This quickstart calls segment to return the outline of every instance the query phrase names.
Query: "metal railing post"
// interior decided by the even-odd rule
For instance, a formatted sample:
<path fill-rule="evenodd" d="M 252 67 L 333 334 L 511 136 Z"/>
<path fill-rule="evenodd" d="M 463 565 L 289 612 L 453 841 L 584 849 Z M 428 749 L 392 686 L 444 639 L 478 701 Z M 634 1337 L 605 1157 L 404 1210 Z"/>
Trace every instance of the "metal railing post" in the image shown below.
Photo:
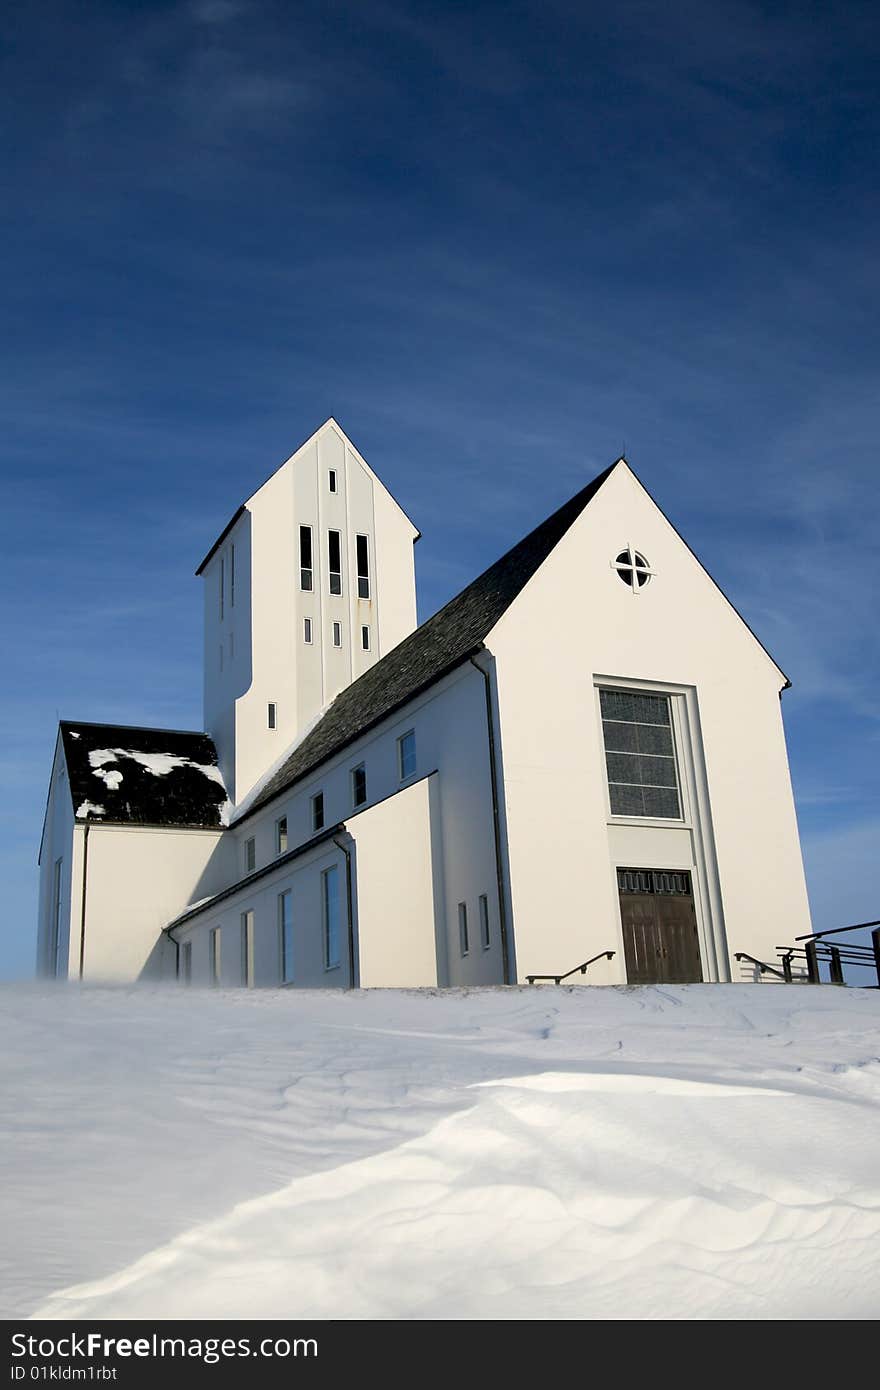
<path fill-rule="evenodd" d="M 784 979 L 785 983 L 792 984 L 792 970 L 791 955 L 787 954 L 782 957 L 781 961 Z"/>
<path fill-rule="evenodd" d="M 871 935 L 874 958 L 878 981 L 878 988 L 880 988 L 880 926 L 873 930 Z"/>
<path fill-rule="evenodd" d="M 805 947 L 808 981 L 811 984 L 821 984 L 821 979 L 817 951 L 817 945 L 815 940 L 808 940 Z"/>
<path fill-rule="evenodd" d="M 839 985 L 844 985 L 844 978 L 842 966 L 840 949 L 836 947 L 829 947 L 830 965 L 830 982 Z"/>

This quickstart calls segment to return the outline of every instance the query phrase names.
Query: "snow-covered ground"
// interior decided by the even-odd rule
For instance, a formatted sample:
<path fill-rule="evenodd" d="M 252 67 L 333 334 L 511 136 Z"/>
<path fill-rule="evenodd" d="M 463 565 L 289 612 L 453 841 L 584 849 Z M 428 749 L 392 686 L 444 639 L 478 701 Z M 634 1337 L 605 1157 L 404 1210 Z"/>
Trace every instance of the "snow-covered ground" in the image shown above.
<path fill-rule="evenodd" d="M 0 989 L 2 1155 L 0 1159 L 0 1316 L 82 1317 L 637 1318 L 873 1317 L 880 1305 L 880 992 L 764 986 L 361 993 L 237 992 L 21 986 Z"/>

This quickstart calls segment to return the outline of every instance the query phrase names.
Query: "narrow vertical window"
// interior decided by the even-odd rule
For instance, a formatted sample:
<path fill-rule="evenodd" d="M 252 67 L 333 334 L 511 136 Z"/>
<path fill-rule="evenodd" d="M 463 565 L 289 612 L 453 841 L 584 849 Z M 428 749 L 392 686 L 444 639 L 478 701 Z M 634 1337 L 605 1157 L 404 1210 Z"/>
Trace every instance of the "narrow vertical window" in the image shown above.
<path fill-rule="evenodd" d="M 339 530 L 329 530 L 328 535 L 328 555 L 329 591 L 331 595 L 342 595 L 341 539 Z"/>
<path fill-rule="evenodd" d="M 210 967 L 210 978 L 212 986 L 218 986 L 221 981 L 221 930 L 218 926 L 210 930 L 209 939 Z"/>
<path fill-rule="evenodd" d="M 250 837 L 244 841 L 244 850 L 245 872 L 249 873 L 254 871 L 256 866 L 256 858 L 255 837 Z"/>
<path fill-rule="evenodd" d="M 311 798 L 311 820 L 313 833 L 321 830 L 324 826 L 324 797 L 323 792 L 319 792 Z"/>
<path fill-rule="evenodd" d="M 352 796 L 353 806 L 357 807 L 364 804 L 367 799 L 367 791 L 366 772 L 364 764 L 360 764 L 352 770 L 351 776 L 352 786 Z"/>
<path fill-rule="evenodd" d="M 269 702 L 267 708 L 267 725 L 270 730 L 275 730 L 277 727 L 277 706 L 275 702 Z"/>
<path fill-rule="evenodd" d="M 293 947 L 293 931 L 291 891 L 288 890 L 278 896 L 278 914 L 281 982 L 286 984 L 292 983 L 294 976 Z"/>
<path fill-rule="evenodd" d="M 337 473 L 335 469 L 330 469 L 328 473 L 328 480 L 329 492 L 333 494 L 337 493 Z"/>
<path fill-rule="evenodd" d="M 51 908 L 50 937 L 48 948 L 48 970 L 51 975 L 57 976 L 59 972 L 59 963 L 61 936 L 62 867 L 64 859 L 60 858 L 55 861 L 53 872 L 53 884 Z"/>
<path fill-rule="evenodd" d="M 191 940 L 181 944 L 178 960 L 178 977 L 184 984 L 189 985 L 192 979 L 192 945 Z"/>
<path fill-rule="evenodd" d="M 278 819 L 275 824 L 276 854 L 281 854 L 286 852 L 288 847 L 288 826 L 287 817 L 283 816 Z"/>
<path fill-rule="evenodd" d="M 219 566 L 219 615 L 221 622 L 224 618 L 225 582 L 225 559 L 221 555 Z"/>
<path fill-rule="evenodd" d="M 334 969 L 340 965 L 340 905 L 338 868 L 334 866 L 322 872 L 323 929 L 325 969 Z"/>
<path fill-rule="evenodd" d="M 254 910 L 247 910 L 241 914 L 241 983 L 247 988 L 254 988 Z"/>
<path fill-rule="evenodd" d="M 398 765 L 399 779 L 403 781 L 413 775 L 416 770 L 416 739 L 414 730 L 410 730 L 398 739 Z"/>
<path fill-rule="evenodd" d="M 342 626 L 340 621 L 334 621 L 332 625 L 332 634 L 333 646 L 337 648 L 341 647 L 342 643 Z"/>
<path fill-rule="evenodd" d="M 370 599 L 369 549 L 368 536 L 359 534 L 356 538 L 357 573 L 358 595 L 359 599 Z"/>
<path fill-rule="evenodd" d="M 370 628 L 366 625 L 362 625 L 361 630 L 361 638 L 362 648 L 365 652 L 370 650 Z"/>
<path fill-rule="evenodd" d="M 458 904 L 458 918 L 461 956 L 466 956 L 469 952 L 469 941 L 468 924 L 467 907 L 466 903 L 462 902 Z"/>
<path fill-rule="evenodd" d="M 306 525 L 301 525 L 299 529 L 300 563 L 300 579 L 301 589 L 305 591 L 311 591 L 313 587 L 312 528 Z"/>
<path fill-rule="evenodd" d="M 234 608 L 235 604 L 235 547 L 232 543 L 230 549 L 230 608 Z"/>
<path fill-rule="evenodd" d="M 488 900 L 487 895 L 481 895 L 479 899 L 479 910 L 481 943 L 484 950 L 489 950 L 491 945 L 489 919 Z"/>
<path fill-rule="evenodd" d="M 303 639 L 306 644 L 312 644 L 312 619 L 309 617 L 305 617 L 303 621 Z"/>

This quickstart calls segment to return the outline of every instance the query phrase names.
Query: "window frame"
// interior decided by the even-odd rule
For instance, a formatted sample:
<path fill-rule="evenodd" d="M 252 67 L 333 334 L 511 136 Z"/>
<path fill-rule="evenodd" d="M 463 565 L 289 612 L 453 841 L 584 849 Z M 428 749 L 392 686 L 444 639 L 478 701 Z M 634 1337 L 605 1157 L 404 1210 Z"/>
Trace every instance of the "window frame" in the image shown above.
<path fill-rule="evenodd" d="M 398 780 L 402 782 L 407 781 L 416 774 L 418 765 L 417 760 L 417 746 L 415 728 L 410 728 L 397 738 L 397 752 Z M 412 739 L 412 768 L 408 773 L 405 769 L 404 758 L 404 745 L 408 739 Z"/>
<path fill-rule="evenodd" d="M 254 988 L 254 969 L 255 947 L 254 937 L 255 927 L 255 915 L 253 909 L 245 909 L 240 915 L 241 947 L 241 983 L 244 988 Z"/>
<path fill-rule="evenodd" d="M 210 983 L 212 987 L 219 987 L 222 982 L 222 944 L 221 929 L 219 925 L 211 928 L 209 932 L 209 969 Z"/>
<path fill-rule="evenodd" d="M 341 968 L 342 913 L 339 880 L 339 866 L 333 863 L 321 872 L 322 930 L 324 965 L 325 972 Z M 335 887 L 336 920 L 335 924 L 335 944 L 336 958 L 331 960 L 330 943 L 331 927 L 329 885 L 331 877 Z"/>
<path fill-rule="evenodd" d="M 300 590 L 304 592 L 313 592 L 314 586 L 314 558 L 313 529 L 311 525 L 299 524 L 299 552 Z M 305 565 L 306 551 L 309 563 Z"/>
<path fill-rule="evenodd" d="M 308 616 L 303 616 L 303 641 L 305 645 L 313 645 L 313 622 L 312 618 Z"/>
<path fill-rule="evenodd" d="M 350 769 L 350 780 L 352 800 L 352 805 L 354 809 L 358 809 L 367 803 L 368 798 L 367 789 L 367 775 L 365 762 L 361 761 L 360 763 Z M 360 800 L 357 795 L 358 781 L 357 783 L 358 774 L 362 775 L 363 795 Z"/>
<path fill-rule="evenodd" d="M 483 951 L 487 951 L 491 949 L 491 939 L 489 915 L 488 898 L 488 894 L 480 894 L 478 901 L 478 911 L 480 926 L 480 938 Z"/>
<path fill-rule="evenodd" d="M 341 620 L 332 620 L 332 645 L 334 649 L 341 649 L 343 644 L 342 639 L 342 624 Z"/>
<path fill-rule="evenodd" d="M 327 536 L 328 542 L 327 560 L 328 586 L 329 596 L 338 597 L 343 596 L 343 568 L 342 535 L 340 530 L 333 528 L 328 528 Z M 333 548 L 337 549 L 338 568 L 333 568 Z"/>
<path fill-rule="evenodd" d="M 360 600 L 369 600 L 371 595 L 370 543 L 368 534 L 363 533 L 357 533 L 355 550 L 356 560 L 357 595 Z M 362 563 L 362 549 L 363 551 L 363 566 Z"/>
<path fill-rule="evenodd" d="M 277 912 L 279 947 L 279 979 L 282 986 L 292 985 L 295 981 L 292 900 L 292 890 L 288 888 L 277 894 Z"/>
<path fill-rule="evenodd" d="M 328 489 L 330 494 L 338 494 L 338 476 L 336 468 L 330 468 L 328 471 Z"/>
<path fill-rule="evenodd" d="M 275 851 L 276 857 L 288 852 L 289 843 L 288 818 L 286 814 L 276 818 L 274 830 L 275 838 Z"/>
<path fill-rule="evenodd" d="M 256 837 L 252 836 L 245 839 L 243 844 L 244 854 L 244 862 L 245 874 L 250 874 L 256 870 Z"/>
<path fill-rule="evenodd" d="M 310 798 L 310 815 L 312 834 L 316 834 L 325 828 L 325 819 L 324 794 L 323 789 L 313 794 Z M 318 812 L 319 814 L 319 824 L 318 821 Z"/>
<path fill-rule="evenodd" d="M 278 724 L 277 713 L 277 702 L 271 701 L 267 703 L 267 728 L 271 731 L 277 731 Z"/>
<path fill-rule="evenodd" d="M 609 823 L 648 826 L 688 827 L 693 825 L 688 778 L 690 764 L 685 762 L 686 752 L 686 734 L 682 726 L 682 712 L 686 698 L 685 691 L 645 682 L 634 681 L 630 683 L 625 679 L 601 678 L 594 685 L 598 725 L 599 744 L 604 775 L 606 816 Z M 656 727 L 668 727 L 672 741 L 674 766 L 679 807 L 679 815 L 675 817 L 643 815 L 615 812 L 612 807 L 610 784 L 608 775 L 601 695 L 602 691 L 627 695 L 653 696 L 666 700 L 669 711 L 669 725 Z"/>
<path fill-rule="evenodd" d="M 370 626 L 367 624 L 361 624 L 361 650 L 368 653 L 371 649 L 371 637 Z"/>

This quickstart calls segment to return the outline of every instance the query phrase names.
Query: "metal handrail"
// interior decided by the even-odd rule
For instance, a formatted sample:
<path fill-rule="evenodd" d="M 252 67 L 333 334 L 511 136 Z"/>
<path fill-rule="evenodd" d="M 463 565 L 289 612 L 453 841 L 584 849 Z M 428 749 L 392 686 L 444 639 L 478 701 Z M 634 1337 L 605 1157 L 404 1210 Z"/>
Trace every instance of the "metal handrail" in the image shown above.
<path fill-rule="evenodd" d="M 579 972 L 585 974 L 588 966 L 603 958 L 612 959 L 617 952 L 613 950 L 601 952 L 589 960 L 567 972 L 559 975 L 526 975 L 527 982 L 532 985 L 537 981 L 543 981 L 552 980 L 557 986 L 563 980 Z"/>
<path fill-rule="evenodd" d="M 735 952 L 735 958 L 737 961 L 748 960 L 758 967 L 761 973 L 769 973 L 775 975 L 787 982 L 787 977 L 782 971 L 775 968 L 745 952 Z"/>
<path fill-rule="evenodd" d="M 876 927 L 880 927 L 880 920 L 867 922 L 836 929 L 829 929 L 804 935 L 795 938 L 796 941 L 800 941 L 812 939 L 819 939 L 832 934 L 839 934 L 851 931 Z"/>

